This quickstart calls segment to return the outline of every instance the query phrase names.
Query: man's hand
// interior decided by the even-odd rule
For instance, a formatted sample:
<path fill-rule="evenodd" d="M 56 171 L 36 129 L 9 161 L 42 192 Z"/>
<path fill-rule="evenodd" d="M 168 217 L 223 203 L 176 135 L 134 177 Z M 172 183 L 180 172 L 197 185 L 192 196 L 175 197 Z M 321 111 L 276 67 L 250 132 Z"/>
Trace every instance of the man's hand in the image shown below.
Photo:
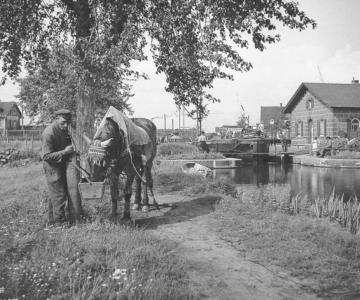
<path fill-rule="evenodd" d="M 75 151 L 73 145 L 70 145 L 68 146 L 63 150 L 65 155 L 74 153 Z"/>

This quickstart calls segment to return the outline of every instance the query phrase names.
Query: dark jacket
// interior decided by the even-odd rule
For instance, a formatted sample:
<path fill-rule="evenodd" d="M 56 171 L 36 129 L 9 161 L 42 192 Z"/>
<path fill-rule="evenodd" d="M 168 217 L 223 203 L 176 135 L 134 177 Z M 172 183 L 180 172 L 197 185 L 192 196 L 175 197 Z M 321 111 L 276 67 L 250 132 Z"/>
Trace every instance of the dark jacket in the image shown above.
<path fill-rule="evenodd" d="M 67 132 L 60 129 L 56 122 L 53 123 L 46 127 L 42 135 L 42 153 L 41 158 L 42 156 L 43 161 L 53 166 L 60 166 L 65 162 L 69 155 L 64 155 L 63 151 L 67 146 L 71 145 L 71 140 L 70 136 Z"/>

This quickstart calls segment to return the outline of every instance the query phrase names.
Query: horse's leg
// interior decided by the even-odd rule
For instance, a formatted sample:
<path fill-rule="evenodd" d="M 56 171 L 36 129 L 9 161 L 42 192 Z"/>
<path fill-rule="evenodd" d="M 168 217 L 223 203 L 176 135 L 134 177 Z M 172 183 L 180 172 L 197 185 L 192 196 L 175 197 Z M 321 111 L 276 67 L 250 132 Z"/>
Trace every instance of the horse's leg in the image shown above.
<path fill-rule="evenodd" d="M 109 175 L 110 189 L 112 206 L 111 213 L 111 220 L 112 218 L 115 222 L 116 221 L 117 215 L 117 203 L 120 199 L 119 198 L 119 175 L 113 170 L 111 170 Z"/>
<path fill-rule="evenodd" d="M 123 218 L 125 220 L 131 220 L 130 211 L 130 203 L 132 192 L 132 186 L 135 175 L 134 176 L 133 172 L 129 172 L 129 174 L 127 174 L 127 179 L 125 185 L 124 197 L 125 199 L 124 207 Z"/>
<path fill-rule="evenodd" d="M 148 212 L 149 210 L 149 202 L 147 188 L 147 183 L 148 185 L 147 178 L 147 160 L 145 155 L 142 155 L 142 168 L 141 179 L 142 197 L 142 201 L 143 205 L 142 210 L 144 212 Z"/>
<path fill-rule="evenodd" d="M 137 176 L 136 175 L 135 182 L 135 198 L 134 203 L 132 209 L 135 210 L 140 210 L 141 206 L 141 181 L 139 177 Z"/>
<path fill-rule="evenodd" d="M 151 170 L 152 172 L 152 162 L 149 162 L 145 171 L 146 172 L 147 184 L 148 187 L 150 191 L 150 195 L 152 199 L 153 204 L 158 210 L 160 209 L 158 203 L 156 201 L 153 191 L 153 180 Z"/>

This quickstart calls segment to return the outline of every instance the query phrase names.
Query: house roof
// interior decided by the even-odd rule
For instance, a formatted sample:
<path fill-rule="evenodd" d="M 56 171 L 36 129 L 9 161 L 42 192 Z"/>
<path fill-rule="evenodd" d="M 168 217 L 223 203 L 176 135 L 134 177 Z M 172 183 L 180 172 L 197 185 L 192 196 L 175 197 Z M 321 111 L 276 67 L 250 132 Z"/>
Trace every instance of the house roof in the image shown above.
<path fill-rule="evenodd" d="M 260 122 L 261 120 L 264 124 L 268 124 L 271 119 L 275 120 L 279 120 L 281 118 L 282 112 L 282 110 L 285 108 L 282 106 L 261 106 L 260 117 Z"/>
<path fill-rule="evenodd" d="M 299 101 L 306 91 L 308 91 L 321 102 L 325 105 L 331 108 L 341 107 L 352 108 L 360 108 L 360 84 L 356 83 L 347 84 L 331 83 L 301 83 L 301 84 L 287 104 L 284 109 L 284 113 L 290 113 Z"/>
<path fill-rule="evenodd" d="M 22 115 L 20 110 L 16 102 L 12 101 L 13 102 L 0 102 L 0 115 L 2 115 L 7 116 L 10 111 L 14 105 L 18 111 L 21 117 L 21 115 Z"/>

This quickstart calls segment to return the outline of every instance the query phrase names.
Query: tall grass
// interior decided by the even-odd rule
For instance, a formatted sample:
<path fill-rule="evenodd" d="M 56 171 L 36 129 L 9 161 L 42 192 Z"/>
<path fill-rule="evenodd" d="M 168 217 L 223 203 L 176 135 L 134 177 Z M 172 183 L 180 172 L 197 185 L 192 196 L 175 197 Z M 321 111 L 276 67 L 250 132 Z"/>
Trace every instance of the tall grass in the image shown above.
<path fill-rule="evenodd" d="M 316 198 L 312 206 L 312 210 L 315 216 L 319 218 L 323 217 L 328 218 L 331 220 L 335 220 L 348 229 L 351 233 L 356 234 L 360 234 L 360 202 L 355 194 L 349 199 L 345 201 L 343 195 L 336 195 L 334 189 L 329 197 L 330 198 Z"/>
<path fill-rule="evenodd" d="M 355 194 L 349 199 L 345 199 L 343 195 L 339 195 L 335 194 L 335 189 L 333 189 L 329 197 L 319 197 L 312 199 L 302 193 L 295 195 L 291 195 L 290 187 L 282 187 L 274 185 L 269 185 L 254 192 L 252 192 L 251 200 L 257 205 L 268 208 L 272 210 L 279 210 L 285 213 L 292 215 L 302 214 L 319 218 L 327 218 L 331 221 L 335 221 L 337 222 L 354 234 L 360 234 L 360 202 Z"/>
<path fill-rule="evenodd" d="M 360 159 L 360 152 L 356 151 L 352 151 L 346 150 L 345 151 L 341 151 L 330 157 L 330 158 L 335 159 Z"/>
<path fill-rule="evenodd" d="M 144 230 L 116 225 L 108 222 L 109 198 L 98 204 L 96 210 L 86 209 L 92 220 L 75 227 L 44 227 L 44 223 L 47 218 L 47 191 L 41 165 L 33 165 L 25 167 L 3 169 L 0 174 L 0 288 L 5 288 L 0 297 L 7 299 L 173 299 L 186 299 L 190 297 L 189 280 L 184 270 L 184 262 L 172 254 L 174 245 L 169 242 L 159 240 Z M 84 203 L 85 208 L 92 204 Z"/>
<path fill-rule="evenodd" d="M 217 194 L 230 195 L 235 196 L 237 192 L 236 187 L 232 184 L 223 179 L 215 180 L 214 181 L 208 178 L 205 178 L 199 175 L 186 174 L 181 171 L 175 171 L 168 168 L 163 168 L 156 174 L 155 181 L 155 187 L 159 193 L 165 193 L 178 192 L 189 195 L 197 195 L 206 193 L 213 194 Z"/>
<path fill-rule="evenodd" d="M 0 140 L 0 151 L 5 151 L 10 149 L 16 151 L 16 154 L 12 156 L 9 166 L 18 166 L 22 165 L 21 160 L 37 161 L 40 161 L 41 149 L 41 141 L 23 141 L 25 140 L 19 141 L 10 141 L 8 144 L 5 140 Z"/>
<path fill-rule="evenodd" d="M 311 212 L 311 203 L 306 200 L 302 201 L 301 195 L 291 202 L 290 191 L 288 187 L 274 186 L 266 186 L 250 190 L 246 187 L 240 190 L 236 198 L 226 197 L 216 205 L 215 213 L 210 227 L 223 239 L 230 243 L 248 259 L 262 265 L 276 273 L 280 267 L 281 271 L 297 277 L 302 281 L 303 288 L 318 293 L 320 297 L 335 299 L 357 299 L 360 276 L 360 242 L 357 235 L 353 235 L 334 223 L 331 223 L 329 218 L 314 218 Z"/>

